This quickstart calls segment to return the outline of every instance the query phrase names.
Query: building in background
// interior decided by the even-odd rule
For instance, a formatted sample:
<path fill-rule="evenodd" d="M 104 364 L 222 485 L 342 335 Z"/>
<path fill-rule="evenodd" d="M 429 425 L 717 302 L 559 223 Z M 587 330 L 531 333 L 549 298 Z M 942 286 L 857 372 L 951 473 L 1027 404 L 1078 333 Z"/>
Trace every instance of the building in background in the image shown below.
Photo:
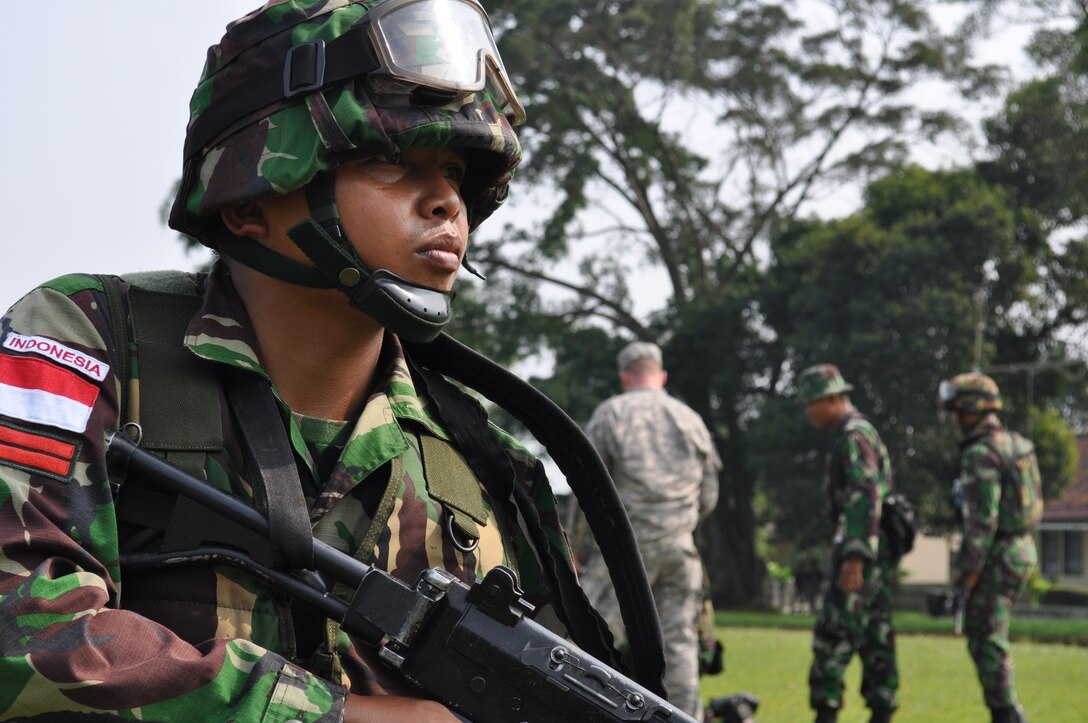
<path fill-rule="evenodd" d="M 1080 589 L 1088 592 L 1088 567 L 1085 563 L 1088 550 L 1088 434 L 1077 437 L 1077 447 L 1080 460 L 1076 479 L 1063 490 L 1058 498 L 1046 500 L 1043 519 L 1036 531 L 1040 570 L 1045 578 L 1063 588 Z"/>

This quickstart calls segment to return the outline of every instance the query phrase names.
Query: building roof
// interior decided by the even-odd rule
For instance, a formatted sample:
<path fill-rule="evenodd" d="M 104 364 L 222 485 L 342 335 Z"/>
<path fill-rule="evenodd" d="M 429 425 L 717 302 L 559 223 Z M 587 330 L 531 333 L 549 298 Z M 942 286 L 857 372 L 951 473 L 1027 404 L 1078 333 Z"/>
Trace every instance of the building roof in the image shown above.
<path fill-rule="evenodd" d="M 1088 434 L 1077 436 L 1076 443 L 1079 459 L 1076 478 L 1064 488 L 1058 498 L 1045 500 L 1044 522 L 1088 521 Z"/>

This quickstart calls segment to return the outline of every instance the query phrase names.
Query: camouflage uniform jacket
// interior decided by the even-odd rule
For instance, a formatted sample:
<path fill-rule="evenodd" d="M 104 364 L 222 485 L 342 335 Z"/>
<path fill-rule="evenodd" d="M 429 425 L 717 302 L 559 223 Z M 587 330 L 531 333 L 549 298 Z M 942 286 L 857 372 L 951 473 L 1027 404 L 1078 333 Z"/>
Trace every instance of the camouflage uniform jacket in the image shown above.
<path fill-rule="evenodd" d="M 888 452 L 873 425 L 857 411 L 850 411 L 841 421 L 831 450 L 827 458 L 825 488 L 833 523 L 836 527 L 835 542 L 835 553 L 839 559 L 852 556 L 870 560 L 876 559 L 880 551 L 880 518 L 883 501 L 893 488 L 892 472 Z"/>
<path fill-rule="evenodd" d="M 1014 523 L 1023 519 L 1020 502 L 1014 495 L 1003 495 L 1003 472 L 1012 455 L 1012 440 L 997 416 L 991 413 L 986 415 L 966 435 L 961 444 L 961 465 L 960 476 L 962 487 L 963 536 L 959 556 L 959 569 L 968 574 L 981 570 L 999 534 L 1013 535 L 1025 532 L 1022 526 Z"/>
<path fill-rule="evenodd" d="M 29 293 L 3 317 L 0 353 L 0 719 L 59 711 L 112 714 L 145 720 L 340 721 L 346 692 L 370 693 L 379 673 L 333 624 L 311 619 L 311 638 L 324 639 L 326 680 L 306 668 L 313 661 L 296 650 L 296 620 L 286 599 L 244 572 L 230 567 L 194 566 L 122 577 L 119 558 L 127 528 L 119 525 L 105 467 L 104 434 L 118 424 L 118 384 L 105 297 L 97 278 L 75 274 L 54 280 Z M 444 506 L 432 494 L 421 460 L 421 440 L 427 436 L 448 439 L 426 399 L 417 395 L 397 339 L 390 335 L 383 346 L 384 374 L 351 431 L 326 483 L 318 480 L 307 497 L 315 537 L 411 583 L 422 569 L 440 565 L 468 582 L 500 562 L 519 570 L 523 587 L 540 603 L 540 582 L 523 539 L 500 535 L 490 503 L 481 490 L 488 516 L 477 551 L 463 554 L 446 539 L 439 524 Z M 201 310 L 191 321 L 184 344 L 207 363 L 234 365 L 263 374 L 247 315 L 222 266 L 210 276 Z M 251 498 L 237 432 L 224 410 L 225 448 L 205 457 L 207 481 L 244 499 Z M 550 490 L 525 450 L 495 428 L 521 483 L 537 479 L 530 492 L 540 509 L 552 544 L 568 555 Z M 297 417 L 280 403 L 304 481 L 317 470 Z M 360 549 L 372 518 L 380 531 L 371 550 Z"/>
<path fill-rule="evenodd" d="M 608 468 L 632 523 L 639 544 L 672 541 L 678 544 L 689 543 L 699 519 L 713 511 L 718 499 L 718 474 L 722 465 L 709 433 L 700 416 L 688 406 L 659 389 L 633 389 L 607 400 L 597 407 L 588 423 L 587 434 Z"/>

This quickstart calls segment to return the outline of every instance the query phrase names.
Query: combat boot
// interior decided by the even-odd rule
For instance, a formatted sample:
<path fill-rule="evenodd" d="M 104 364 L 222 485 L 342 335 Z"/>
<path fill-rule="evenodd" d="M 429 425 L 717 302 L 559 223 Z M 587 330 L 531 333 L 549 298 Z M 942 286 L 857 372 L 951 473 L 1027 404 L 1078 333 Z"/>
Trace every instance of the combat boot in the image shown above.
<path fill-rule="evenodd" d="M 815 723 L 836 723 L 838 714 L 838 709 L 829 707 L 821 707 L 816 709 L 816 716 Z"/>
<path fill-rule="evenodd" d="M 872 709 L 869 723 L 890 723 L 894 711 L 889 709 Z"/>
<path fill-rule="evenodd" d="M 991 708 L 991 719 L 992 723 L 1028 723 L 1023 710 L 1019 705 L 1013 707 L 1003 708 Z"/>

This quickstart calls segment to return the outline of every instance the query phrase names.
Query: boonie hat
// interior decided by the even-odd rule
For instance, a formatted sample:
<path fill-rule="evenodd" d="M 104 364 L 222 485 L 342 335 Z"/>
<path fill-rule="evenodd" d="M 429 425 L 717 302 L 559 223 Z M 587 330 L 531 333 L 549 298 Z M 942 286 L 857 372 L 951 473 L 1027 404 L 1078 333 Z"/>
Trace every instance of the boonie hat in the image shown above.
<path fill-rule="evenodd" d="M 831 364 L 819 364 L 807 368 L 801 372 L 797 383 L 799 396 L 804 404 L 823 398 L 844 393 L 851 391 L 854 387 L 846 382 L 837 367 Z"/>

